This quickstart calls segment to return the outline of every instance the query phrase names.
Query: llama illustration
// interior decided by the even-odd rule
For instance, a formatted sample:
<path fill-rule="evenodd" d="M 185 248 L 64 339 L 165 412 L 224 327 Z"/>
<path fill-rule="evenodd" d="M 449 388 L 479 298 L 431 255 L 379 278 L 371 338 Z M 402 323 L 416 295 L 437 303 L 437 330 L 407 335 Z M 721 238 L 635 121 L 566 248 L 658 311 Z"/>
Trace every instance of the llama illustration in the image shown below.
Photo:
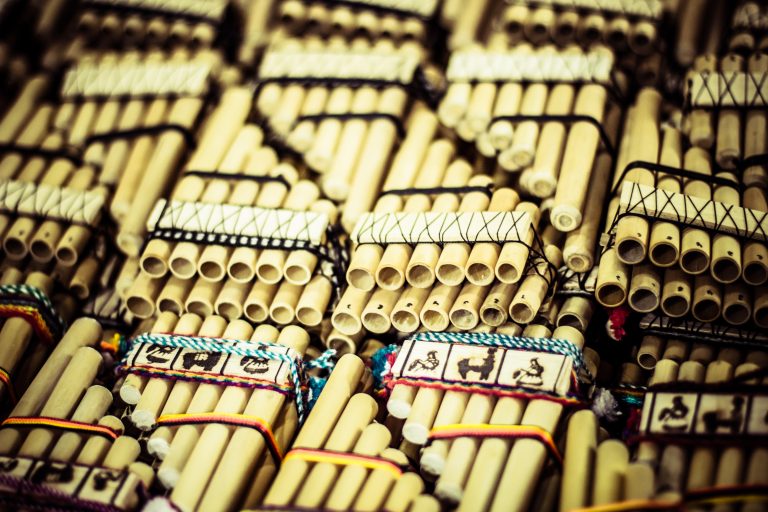
<path fill-rule="evenodd" d="M 738 432 L 742 422 L 743 415 L 742 410 L 744 406 L 744 398 L 739 396 L 734 396 L 732 402 L 733 406 L 729 415 L 722 418 L 717 410 L 704 413 L 702 419 L 707 433 L 716 433 L 719 428 L 729 428 L 734 435 Z"/>
<path fill-rule="evenodd" d="M 462 378 L 466 379 L 469 372 L 478 372 L 480 380 L 487 380 L 495 364 L 495 354 L 498 348 L 494 347 L 488 348 L 486 356 L 482 359 L 475 357 L 471 357 L 459 360 L 458 363 L 458 370 Z"/>
<path fill-rule="evenodd" d="M 200 351 L 198 352 L 190 352 L 183 355 L 183 368 L 188 370 L 197 366 L 201 367 L 206 371 L 212 370 L 217 364 L 222 357 L 221 353 Z"/>
<path fill-rule="evenodd" d="M 175 347 L 169 347 L 154 345 L 148 347 L 145 353 L 146 360 L 151 363 L 163 364 L 168 362 L 173 356 L 178 349 Z"/>
<path fill-rule="evenodd" d="M 408 366 L 408 371 L 412 371 L 417 369 L 421 369 L 425 370 L 430 371 L 434 370 L 438 366 L 440 362 L 437 358 L 437 351 L 432 350 L 427 353 L 427 359 L 416 359 Z"/>
<path fill-rule="evenodd" d="M 543 381 L 542 376 L 545 368 L 538 362 L 538 358 L 535 357 L 530 360 L 528 368 L 521 368 L 517 369 L 513 372 L 512 377 L 518 384 L 523 384 L 533 386 L 539 386 L 543 385 Z"/>
<path fill-rule="evenodd" d="M 686 431 L 688 424 L 686 418 L 689 412 L 689 407 L 684 404 L 682 400 L 682 396 L 674 396 L 672 399 L 672 405 L 664 408 L 660 411 L 658 419 L 662 424 L 662 430 L 669 432 L 677 432 Z"/>

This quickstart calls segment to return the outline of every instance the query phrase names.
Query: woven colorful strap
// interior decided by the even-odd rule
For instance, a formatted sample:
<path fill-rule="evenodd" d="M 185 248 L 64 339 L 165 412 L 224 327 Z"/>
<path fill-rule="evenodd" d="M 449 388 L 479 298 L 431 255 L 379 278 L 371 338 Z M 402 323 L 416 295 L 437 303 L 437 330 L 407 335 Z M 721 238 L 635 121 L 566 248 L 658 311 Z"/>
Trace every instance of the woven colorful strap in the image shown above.
<path fill-rule="evenodd" d="M 288 353 L 279 353 L 256 349 L 257 345 L 279 347 L 283 350 L 287 347 L 273 343 L 260 341 L 247 341 L 219 338 L 212 338 L 196 336 L 183 336 L 172 334 L 168 335 L 150 334 L 140 334 L 131 340 L 129 349 L 122 361 L 120 369 L 131 372 L 131 367 L 127 365 L 135 346 L 144 343 L 168 347 L 179 347 L 202 351 L 208 351 L 245 356 L 258 357 L 280 361 L 287 364 L 291 377 L 291 382 L 298 413 L 299 423 L 303 423 L 305 415 L 305 407 L 302 389 L 306 380 L 302 362 L 300 357 L 293 349 L 288 349 Z M 171 372 L 155 371 L 159 378 L 181 378 L 180 374 L 174 376 Z M 227 384 L 227 378 L 221 379 L 222 384 Z"/>
<path fill-rule="evenodd" d="M 217 413 L 214 412 L 210 413 L 188 414 L 177 414 L 161 415 L 157 420 L 157 426 L 177 426 L 195 424 L 223 424 L 254 429 L 260 433 L 263 437 L 266 445 L 276 463 L 279 465 L 283 458 L 280 448 L 269 423 L 260 417 L 248 415 L 239 414 Z"/>
<path fill-rule="evenodd" d="M 291 459 L 296 459 L 311 462 L 322 462 L 346 466 L 361 466 L 370 469 L 381 469 L 391 472 L 398 479 L 403 473 L 402 469 L 395 463 L 383 458 L 328 450 L 318 450 L 301 448 L 297 448 L 288 452 L 283 459 L 284 463 Z"/>
<path fill-rule="evenodd" d="M 481 438 L 531 439 L 540 442 L 558 464 L 562 464 L 562 457 L 550 433 L 540 427 L 529 425 L 502 425 L 480 424 L 451 424 L 435 427 L 429 432 L 428 442 L 439 439 L 454 439 L 462 437 Z"/>
<path fill-rule="evenodd" d="M 0 382 L 4 383 L 8 391 L 9 398 L 14 406 L 17 402 L 17 396 L 11 378 L 10 373 L 4 368 L 0 367 Z"/>
<path fill-rule="evenodd" d="M 0 428 L 6 428 L 10 427 L 19 428 L 43 428 L 66 431 L 85 434 L 96 435 L 112 440 L 116 439 L 121 435 L 114 430 L 105 426 L 63 419 L 40 416 L 36 417 L 21 417 L 12 417 L 5 420 L 0 424 Z"/>
<path fill-rule="evenodd" d="M 65 323 L 57 314 L 49 298 L 38 288 L 25 284 L 9 284 L 0 286 L 0 317 L 6 318 L 17 317 L 25 319 L 33 328 L 38 339 L 46 343 L 52 343 L 63 335 L 65 328 Z"/>
<path fill-rule="evenodd" d="M 574 512 L 627 512 L 641 510 L 660 510 L 679 511 L 686 510 L 688 505 L 711 505 L 753 502 L 768 502 L 768 485 L 762 484 L 745 484 L 732 486 L 721 486 L 691 490 L 687 491 L 681 500 L 672 501 L 668 500 L 633 500 L 578 509 Z"/>

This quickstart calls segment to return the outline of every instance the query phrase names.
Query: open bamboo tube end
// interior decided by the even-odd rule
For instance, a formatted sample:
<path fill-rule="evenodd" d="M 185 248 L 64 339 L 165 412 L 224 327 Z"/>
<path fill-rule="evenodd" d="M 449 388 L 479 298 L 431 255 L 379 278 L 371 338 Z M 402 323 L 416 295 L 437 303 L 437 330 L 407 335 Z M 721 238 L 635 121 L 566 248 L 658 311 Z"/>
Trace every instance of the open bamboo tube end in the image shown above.
<path fill-rule="evenodd" d="M 418 389 L 417 387 L 399 385 L 394 387 L 387 402 L 387 410 L 393 417 L 404 420 L 408 417 L 412 408 L 412 405 L 417 393 Z"/>
<path fill-rule="evenodd" d="M 577 208 L 571 205 L 563 204 L 557 204 L 552 209 L 550 213 L 550 222 L 558 231 L 565 232 L 569 232 L 578 228 L 582 222 L 582 212 Z"/>
<path fill-rule="evenodd" d="M 347 272 L 347 281 L 351 286 L 364 291 L 371 291 L 376 285 L 376 281 L 374 275 L 375 271 L 378 266 L 384 251 L 383 247 L 376 245 L 369 245 L 365 244 L 358 247 L 354 253 L 353 260 Z"/>
<path fill-rule="evenodd" d="M 627 296 L 628 274 L 626 266 L 619 260 L 613 247 L 607 251 L 602 257 L 600 262 L 595 293 L 596 298 L 603 306 L 610 307 L 616 307 L 624 303 Z"/>

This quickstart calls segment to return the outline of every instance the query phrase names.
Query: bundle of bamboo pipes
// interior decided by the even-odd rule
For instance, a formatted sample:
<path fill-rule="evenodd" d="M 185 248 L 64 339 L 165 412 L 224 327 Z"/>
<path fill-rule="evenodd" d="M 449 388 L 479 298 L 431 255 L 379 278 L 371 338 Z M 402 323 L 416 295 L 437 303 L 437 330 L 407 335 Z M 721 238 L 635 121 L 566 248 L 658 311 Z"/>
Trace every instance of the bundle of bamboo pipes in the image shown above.
<path fill-rule="evenodd" d="M 568 1 L 558 2 L 533 2 L 533 6 L 526 1 L 505 2 L 499 16 L 500 28 L 512 44 L 526 41 L 538 46 L 553 44 L 563 47 L 574 43 L 586 47 L 602 43 L 618 51 L 624 52 L 628 50 L 638 55 L 646 55 L 654 51 L 658 35 L 658 25 L 661 20 L 662 8 L 662 1 L 637 2 L 630 4 L 617 2 L 600 4 L 600 9 L 583 11 L 573 9 L 573 2 Z M 625 10 L 625 4 L 630 8 Z"/>
<path fill-rule="evenodd" d="M 8 146 L 0 161 L 7 197 L 15 191 L 24 191 L 24 199 L 5 201 L 6 211 L 2 216 L 3 248 L 8 259 L 23 260 L 29 257 L 33 262 L 50 265 L 79 298 L 87 298 L 104 254 L 97 252 L 91 227 L 101 224 L 101 205 L 112 197 L 112 208 L 119 220 L 133 211 L 133 224 L 143 225 L 138 218 L 146 215 L 138 198 L 151 197 L 157 191 L 140 182 L 144 178 L 156 180 L 174 171 L 173 154 L 184 150 L 186 143 L 181 131 L 191 131 L 204 101 L 196 96 L 205 93 L 212 62 L 212 54 L 178 52 L 168 61 L 161 54 L 149 55 L 147 63 L 140 63 L 136 53 L 123 56 L 107 53 L 97 58 L 87 59 L 68 71 L 61 87 L 61 99 L 55 104 L 43 100 L 50 81 L 39 75 L 28 82 L 0 123 L 0 140 Z M 154 86 L 145 82 L 138 89 L 126 90 L 123 81 L 126 72 L 140 80 L 142 73 L 169 78 L 162 84 L 167 94 L 177 85 L 182 96 L 187 91 L 193 95 L 174 100 L 164 96 L 148 101 Z M 147 132 L 139 137 L 119 136 L 136 130 Z M 136 197 L 137 183 L 145 193 Z"/>
<path fill-rule="evenodd" d="M 673 318 L 692 316 L 701 322 L 711 322 L 721 318 L 730 325 L 744 325 L 750 322 L 765 327 L 766 301 L 764 284 L 768 279 L 768 254 L 764 240 L 744 241 L 723 230 L 714 233 L 698 228 L 705 226 L 717 226 L 717 208 L 704 206 L 721 204 L 724 209 L 743 207 L 753 210 L 759 219 L 768 209 L 765 191 L 759 184 L 765 175 L 764 167 L 754 166 L 744 170 L 740 179 L 733 171 L 743 157 L 741 146 L 742 128 L 739 114 L 735 110 L 723 109 L 718 114 L 718 131 L 714 132 L 713 113 L 702 109 L 694 109 L 689 116 L 689 136 L 693 147 L 684 152 L 682 132 L 673 124 L 666 126 L 660 136 L 659 123 L 661 99 L 657 91 L 644 88 L 629 113 L 613 182 L 625 195 L 612 198 L 606 223 L 615 239 L 601 257 L 595 298 L 603 305 L 614 308 L 626 302 L 633 310 L 646 313 L 658 310 Z M 666 218 L 658 214 L 653 221 L 632 215 L 615 218 L 619 207 L 639 212 L 637 199 L 627 199 L 628 187 L 655 187 L 655 194 L 648 204 L 660 193 L 678 214 Z M 745 140 L 744 147 L 750 156 L 764 152 L 766 142 L 765 113 L 757 110 L 749 113 L 747 123 L 750 143 Z M 695 223 L 694 214 L 681 209 L 677 197 L 682 201 L 703 200 L 695 208 L 705 224 Z M 634 162 L 644 162 L 670 167 L 670 172 L 660 172 L 641 165 L 623 174 L 626 166 Z M 739 69 L 741 58 L 733 55 L 723 62 L 724 69 Z M 717 169 L 705 148 L 715 144 Z M 755 66 L 768 63 L 764 55 L 749 59 Z M 657 202 L 645 212 L 662 212 L 666 206 Z M 673 173 L 674 169 L 684 169 L 694 175 L 684 176 Z M 710 175 L 720 179 L 714 183 L 709 180 Z"/>
<path fill-rule="evenodd" d="M 744 1 L 737 6 L 734 12 L 731 25 L 732 33 L 728 45 L 730 50 L 743 54 L 759 50 L 764 51 L 768 48 L 768 38 L 764 33 L 764 28 L 768 22 L 768 13 L 765 7 L 754 1 Z"/>
<path fill-rule="evenodd" d="M 218 227 L 232 224 L 231 238 L 235 243 L 216 244 L 220 237 L 196 237 L 206 243 L 186 241 L 176 242 L 151 236 L 139 259 L 140 273 L 124 292 L 127 308 L 136 316 L 147 319 L 156 312 L 195 313 L 203 317 L 216 313 L 230 320 L 245 317 L 258 324 L 268 319 L 283 326 L 297 321 L 312 328 L 320 324 L 333 294 L 331 279 L 320 272 L 320 255 L 301 248 L 300 244 L 287 239 L 281 246 L 294 248 L 290 250 L 272 248 L 258 249 L 240 242 L 243 227 L 259 223 L 259 219 L 282 212 L 277 222 L 263 225 L 257 234 L 269 247 L 278 247 L 274 242 L 286 236 L 289 212 L 309 212 L 313 219 L 334 223 L 338 214 L 334 203 L 320 198 L 320 189 L 311 181 L 299 178 L 299 171 L 288 162 L 279 162 L 277 153 L 269 146 L 263 144 L 263 130 L 246 120 L 251 100 L 251 91 L 244 87 L 231 87 L 223 93 L 221 102 L 211 115 L 196 151 L 192 154 L 159 217 L 165 214 L 175 218 L 175 211 L 189 207 L 198 234 L 209 235 Z M 222 205 L 228 218 L 202 213 L 203 205 Z M 242 208 L 242 214 L 231 213 L 236 208 Z M 253 205 L 254 213 L 247 215 Z M 323 230 L 321 241 L 326 242 Z"/>
<path fill-rule="evenodd" d="M 122 0 L 106 2 L 94 0 L 84 2 L 75 22 L 74 38 L 70 44 L 70 52 L 73 45 L 79 49 L 105 47 L 122 49 L 143 48 L 175 48 L 184 47 L 192 49 L 210 48 L 214 43 L 220 31 L 227 32 L 234 31 L 234 27 L 222 26 L 224 19 L 227 2 L 223 0 L 189 1 L 179 5 L 172 2 L 156 3 L 149 3 L 138 0 Z"/>
<path fill-rule="evenodd" d="M 55 502 L 71 500 L 73 506 L 78 507 L 78 501 L 112 504 L 123 509 L 133 509 L 140 504 L 142 486 L 148 487 L 154 479 L 154 469 L 136 460 L 141 452 L 138 440 L 122 435 L 123 425 L 119 418 L 106 414 L 112 402 L 112 394 L 108 389 L 93 382 L 102 363 L 102 355 L 92 348 L 100 339 L 101 327 L 94 320 L 80 319 L 72 325 L 35 377 L 0 429 L 0 450 L 5 468 L 19 468 L 4 476 L 17 478 L 16 483 L 5 480 L 0 492 L 3 502 L 20 506 L 45 504 L 46 498 Z M 88 479 L 89 468 L 101 468 L 104 483 Z M 28 478 L 37 483 L 44 482 L 43 488 L 24 485 Z"/>
<path fill-rule="evenodd" d="M 422 473 L 435 481 L 435 495 L 444 503 L 459 510 L 521 510 L 536 509 L 542 504 L 533 497 L 548 460 L 546 444 L 530 438 L 514 440 L 501 434 L 485 436 L 470 435 L 442 438 L 434 433 L 451 428 L 470 430 L 501 428 L 518 425 L 555 434 L 564 406 L 548 397 L 499 396 L 451 389 L 446 391 L 432 387 L 413 387 L 396 383 L 387 404 L 391 422 L 398 424 L 406 443 L 415 448 L 418 455 L 420 446 L 431 440 L 418 456 Z M 559 327 L 552 332 L 543 325 L 530 325 L 523 332 L 519 327 L 506 330 L 506 334 L 530 337 L 550 337 L 568 340 L 580 351 L 584 341 L 582 334 L 572 327 Z M 492 355 L 485 366 L 474 360 L 458 360 L 458 372 L 446 366 L 444 371 L 452 379 L 462 380 L 473 372 L 500 372 L 494 378 L 498 383 L 504 379 Z M 537 385 L 536 380 L 544 373 L 538 372 L 535 378 L 529 372 L 520 378 L 517 385 Z M 431 363 L 428 359 L 417 359 L 425 371 Z M 412 371 L 419 365 L 409 358 L 405 363 L 411 362 L 407 370 Z M 597 362 L 589 362 L 591 372 L 596 372 Z M 538 353 L 537 365 L 546 356 Z M 442 368 L 439 356 L 435 361 Z M 510 374 L 515 365 L 507 367 Z"/>
<path fill-rule="evenodd" d="M 342 334 L 353 337 L 364 330 L 381 335 L 393 329 L 410 334 L 422 327 L 434 331 L 443 331 L 451 325 L 460 330 L 471 330 L 481 324 L 498 327 L 510 320 L 524 324 L 532 322 L 547 295 L 561 257 L 559 249 L 554 245 L 545 245 L 543 252 L 536 246 L 534 231 L 538 225 L 539 208 L 531 202 L 521 202 L 515 190 L 505 187 L 491 189 L 492 178 L 482 175 L 474 176 L 471 166 L 464 159 L 455 159 L 455 146 L 446 138 L 431 139 L 437 127 L 434 114 L 424 109 L 413 112 L 409 132 L 394 160 L 381 196 L 373 210 L 372 216 L 402 212 L 403 217 L 391 229 L 400 233 L 402 239 L 390 244 L 361 243 L 353 251 L 347 273 L 348 287 L 334 311 L 331 324 Z M 462 236 L 461 243 L 421 243 L 413 238 L 419 231 L 405 215 L 450 215 L 453 211 L 467 219 L 478 214 L 491 216 L 509 212 L 530 220 L 530 224 L 511 225 L 494 231 L 517 234 L 516 241 L 507 241 L 491 236 L 488 241 L 471 243 L 471 235 Z M 428 221 L 435 225 L 449 225 L 450 221 L 433 217 Z M 457 225 L 469 224 L 468 220 L 458 220 Z"/>
<path fill-rule="evenodd" d="M 292 384 L 299 374 L 287 378 L 284 359 L 269 357 L 271 353 L 301 357 L 308 347 L 309 335 L 302 329 L 291 325 L 282 330 L 263 324 L 255 329 L 242 319 L 228 322 L 220 316 L 207 316 L 204 320 L 192 313 L 178 317 L 168 312 L 160 314 L 151 332 L 211 338 L 211 344 L 201 350 L 186 351 L 178 359 L 180 372 L 209 372 L 223 364 L 221 356 L 226 353 L 241 354 L 247 349 L 256 349 L 255 355 L 235 356 L 224 371 L 225 383 L 214 370 L 209 379 L 171 380 L 165 375 L 150 378 L 144 373 L 128 373 L 120 389 L 120 396 L 132 407 L 130 419 L 141 430 L 149 431 L 147 445 L 148 452 L 162 461 L 158 468 L 158 480 L 169 491 L 172 502 L 183 510 L 230 510 L 251 495 L 261 496 L 278 465 L 282 454 L 290 443 L 299 424 L 301 409 L 290 403 L 296 396 L 291 384 L 286 393 L 284 379 Z M 150 349 L 129 353 L 129 369 L 174 357 L 159 345 L 149 345 Z M 241 376 L 228 385 L 227 378 L 233 372 Z M 247 382 L 258 383 L 256 389 Z"/>
<path fill-rule="evenodd" d="M 389 448 L 391 434 L 385 426 L 374 422 L 378 409 L 376 401 L 366 394 L 356 393 L 363 371 L 363 362 L 354 355 L 345 355 L 340 360 L 318 401 L 286 456 L 269 489 L 264 496 L 252 494 L 245 504 L 246 508 L 260 510 L 259 504 L 266 510 L 289 510 L 304 507 L 338 510 L 372 511 L 381 509 L 397 511 L 440 511 L 440 505 L 434 497 L 422 494 L 425 482 L 414 472 L 403 473 L 401 468 L 409 462 L 401 450 Z"/>
<path fill-rule="evenodd" d="M 647 506 L 679 506 L 685 500 L 722 496 L 724 491 L 736 497 L 734 504 L 738 503 L 740 494 L 750 494 L 750 487 L 768 484 L 764 470 L 768 461 L 768 449 L 748 445 L 747 432 L 757 433 L 744 412 L 744 394 L 739 401 L 727 394 L 715 400 L 707 392 L 732 380 L 766 368 L 768 361 L 765 352 L 754 352 L 741 359 L 737 350 L 724 349 L 715 360 L 691 358 L 682 362 L 665 358 L 656 365 L 650 386 L 664 385 L 663 390 L 655 394 L 653 403 L 643 415 L 641 430 L 647 436 L 639 444 L 633 458 L 628 447 L 618 439 L 604 440 L 598 430 L 598 421 L 592 411 L 578 411 L 569 419 L 559 510 L 601 510 L 608 505 L 625 505 L 621 510 L 641 509 Z M 694 432 L 710 432 L 714 435 L 742 432 L 743 437 L 717 444 L 698 445 L 682 444 L 666 438 L 672 436 L 682 439 Z M 765 384 L 764 376 L 743 381 L 742 393 L 749 393 L 749 387 Z M 765 504 L 747 499 L 740 510 L 762 510 Z M 697 401 L 694 385 L 704 383 L 701 406 L 695 407 L 691 400 Z M 733 505 L 720 503 L 714 510 L 732 510 Z M 680 386 L 681 394 L 675 393 L 675 384 Z M 699 501 L 696 506 L 703 506 L 711 502 Z M 765 412 L 757 409 L 754 414 L 761 415 Z M 739 486 L 743 486 L 743 493 L 738 492 Z"/>
<path fill-rule="evenodd" d="M 350 3 L 342 2 L 337 5 L 329 5 L 321 1 L 286 0 L 280 3 L 276 13 L 281 27 L 293 34 L 300 35 L 310 34 L 325 37 L 339 36 L 354 37 L 364 36 L 372 40 L 384 38 L 399 42 L 415 41 L 421 43 L 426 43 L 429 18 L 433 16 L 439 2 L 435 0 L 420 2 L 402 2 L 395 4 L 385 1 L 376 1 L 361 3 Z"/>
<path fill-rule="evenodd" d="M 356 38 L 350 44 L 337 36 L 326 41 L 313 36 L 303 40 L 290 38 L 276 41 L 263 59 L 259 74 L 262 84 L 257 93 L 256 110 L 275 134 L 302 155 L 309 168 L 321 174 L 318 181 L 324 195 L 345 205 L 341 222 L 347 231 L 351 231 L 359 215 L 372 207 L 397 140 L 398 127 L 402 124 L 410 99 L 403 87 L 411 83 L 415 69 L 425 52 L 418 44 L 409 41 L 397 47 L 391 39 L 381 39 L 371 45 L 365 38 Z M 346 80 L 343 84 L 334 87 L 336 80 Z M 378 79 L 382 87 L 373 87 Z"/>

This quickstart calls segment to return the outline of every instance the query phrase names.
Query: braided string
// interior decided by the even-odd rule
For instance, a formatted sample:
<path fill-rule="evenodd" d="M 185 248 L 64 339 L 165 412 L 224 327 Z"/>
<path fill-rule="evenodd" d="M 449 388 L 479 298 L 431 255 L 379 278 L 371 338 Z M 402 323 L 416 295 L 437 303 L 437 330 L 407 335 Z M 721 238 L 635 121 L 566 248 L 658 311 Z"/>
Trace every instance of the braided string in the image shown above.
<path fill-rule="evenodd" d="M 149 334 L 145 333 L 134 338 L 131 342 L 131 348 L 121 363 L 122 367 L 129 368 L 128 361 L 141 344 L 150 344 L 167 347 L 178 347 L 208 352 L 217 352 L 241 356 L 260 357 L 280 361 L 287 364 L 289 369 L 300 424 L 304 419 L 304 409 L 302 386 L 306 379 L 300 356 L 291 348 L 268 342 L 245 342 L 238 340 L 193 336 L 165 335 Z M 253 347 L 260 346 L 276 347 L 287 350 L 285 354 L 262 350 Z"/>
<path fill-rule="evenodd" d="M 17 395 L 9 372 L 4 368 L 0 367 L 0 382 L 4 383 L 8 391 L 9 396 L 13 405 L 17 404 Z"/>
<path fill-rule="evenodd" d="M 111 428 L 106 426 L 58 418 L 43 416 L 17 416 L 8 418 L 0 424 L 0 429 L 9 427 L 18 428 L 45 428 L 73 432 L 81 434 L 86 434 L 97 435 L 112 440 L 117 439 L 121 434 Z"/>
<path fill-rule="evenodd" d="M 8 284 L 0 286 L 0 317 L 23 317 L 31 324 L 40 340 L 46 343 L 51 343 L 62 335 L 66 327 L 65 322 L 56 312 L 52 303 L 48 297 L 42 290 L 27 284 Z"/>

